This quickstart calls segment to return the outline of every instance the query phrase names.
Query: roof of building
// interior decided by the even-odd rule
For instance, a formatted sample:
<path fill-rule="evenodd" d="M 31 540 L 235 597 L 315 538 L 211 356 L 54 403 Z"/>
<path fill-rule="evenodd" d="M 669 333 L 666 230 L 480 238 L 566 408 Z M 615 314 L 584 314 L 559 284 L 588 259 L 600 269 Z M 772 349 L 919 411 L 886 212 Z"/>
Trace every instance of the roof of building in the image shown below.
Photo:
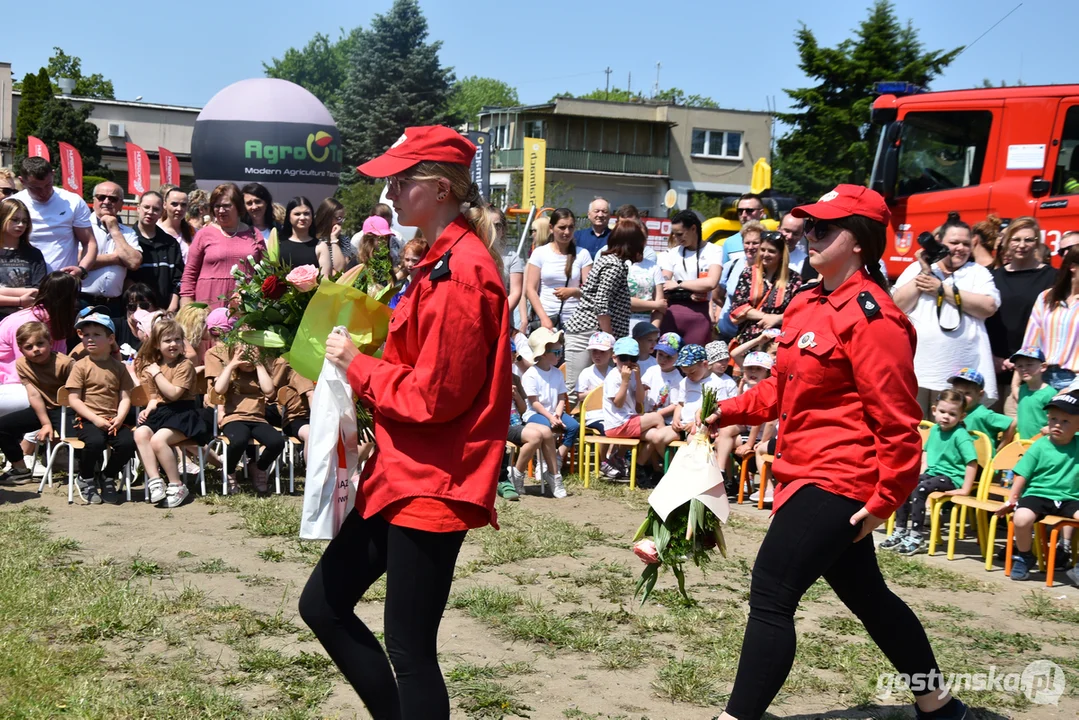
<path fill-rule="evenodd" d="M 139 101 L 117 100 L 57 94 L 54 97 L 68 100 L 94 104 L 119 106 L 176 111 L 197 113 L 201 112 L 202 108 L 196 107 L 163 104 Z M 11 95 L 21 96 L 21 91 L 13 90 Z"/>

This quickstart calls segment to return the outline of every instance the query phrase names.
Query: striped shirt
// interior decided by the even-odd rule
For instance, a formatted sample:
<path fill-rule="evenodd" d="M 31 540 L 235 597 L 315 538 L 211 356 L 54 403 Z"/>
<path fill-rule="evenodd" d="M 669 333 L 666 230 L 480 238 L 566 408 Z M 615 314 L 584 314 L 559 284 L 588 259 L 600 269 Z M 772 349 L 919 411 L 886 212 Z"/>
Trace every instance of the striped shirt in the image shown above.
<path fill-rule="evenodd" d="M 1058 305 L 1050 310 L 1047 306 L 1051 289 L 1040 294 L 1034 304 L 1023 341 L 1023 346 L 1036 346 L 1042 349 L 1046 357 L 1046 365 L 1057 366 L 1079 373 L 1079 302 L 1069 306 L 1065 304 Z"/>

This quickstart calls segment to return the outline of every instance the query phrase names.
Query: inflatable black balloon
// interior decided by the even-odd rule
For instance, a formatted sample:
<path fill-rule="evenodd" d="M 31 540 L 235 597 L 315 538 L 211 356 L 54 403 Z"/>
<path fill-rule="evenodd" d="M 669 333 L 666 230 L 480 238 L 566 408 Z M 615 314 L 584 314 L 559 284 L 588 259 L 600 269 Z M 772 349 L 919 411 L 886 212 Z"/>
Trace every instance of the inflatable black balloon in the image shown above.
<path fill-rule="evenodd" d="M 266 186 L 275 200 L 283 205 L 294 196 L 307 196 L 316 206 L 334 193 L 338 186 L 342 157 L 340 137 L 332 116 L 322 103 L 306 89 L 285 80 L 266 78 L 255 78 L 234 83 L 217 93 L 207 104 L 196 119 L 192 139 L 192 164 L 198 187 L 208 192 L 221 183 L 232 182 L 241 187 L 250 182 L 258 182 Z"/>

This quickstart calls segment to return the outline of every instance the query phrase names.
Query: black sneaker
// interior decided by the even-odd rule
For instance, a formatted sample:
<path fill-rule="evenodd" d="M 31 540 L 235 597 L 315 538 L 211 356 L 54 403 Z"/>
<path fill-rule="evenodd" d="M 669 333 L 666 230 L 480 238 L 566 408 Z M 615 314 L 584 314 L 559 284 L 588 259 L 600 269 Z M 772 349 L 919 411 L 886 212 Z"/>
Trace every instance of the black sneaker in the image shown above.
<path fill-rule="evenodd" d="M 650 467 L 639 465 L 636 468 L 636 484 L 638 488 L 647 489 L 651 489 L 656 487 L 660 478 L 657 478 Z"/>
<path fill-rule="evenodd" d="M 120 497 L 115 485 L 115 482 L 111 479 L 107 479 L 102 482 L 101 499 L 105 502 L 116 505 L 120 503 Z"/>
<path fill-rule="evenodd" d="M 84 504 L 101 504 L 101 499 L 93 479 L 79 477 L 76 482 L 75 486 L 78 493 Z"/>
<path fill-rule="evenodd" d="M 29 468 L 18 468 L 12 467 L 7 472 L 0 476 L 0 485 L 21 485 L 33 482 L 34 479 Z"/>

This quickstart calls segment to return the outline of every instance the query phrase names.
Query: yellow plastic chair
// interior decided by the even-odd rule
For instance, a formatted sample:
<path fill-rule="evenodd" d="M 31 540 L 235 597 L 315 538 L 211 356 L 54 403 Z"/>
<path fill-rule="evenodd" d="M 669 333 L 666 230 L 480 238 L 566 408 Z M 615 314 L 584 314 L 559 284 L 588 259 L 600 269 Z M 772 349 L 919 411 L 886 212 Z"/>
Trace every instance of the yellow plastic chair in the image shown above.
<path fill-rule="evenodd" d="M 580 426 L 577 452 L 578 460 L 578 471 L 581 476 L 586 489 L 590 487 L 590 479 L 591 475 L 590 468 L 589 447 L 585 441 L 586 437 L 593 436 L 599 436 L 599 432 L 586 427 L 585 420 L 588 411 L 602 410 L 602 385 L 591 390 L 577 407 L 570 411 L 571 416 L 579 414 L 578 421 Z M 597 476 L 600 462 L 598 456 L 595 463 Z M 594 451 L 598 453 L 598 449 L 590 448 Z"/>
<path fill-rule="evenodd" d="M 921 437 L 923 449 L 929 436 L 929 432 L 935 423 L 925 420 L 921 420 L 918 429 Z M 887 535 L 891 535 L 894 531 L 895 519 L 896 516 L 894 512 L 886 521 L 885 530 Z"/>
<path fill-rule="evenodd" d="M 988 437 L 979 431 L 971 431 L 974 440 L 977 462 L 983 471 L 975 482 L 975 499 L 984 499 L 985 486 L 992 476 L 993 446 Z M 957 500 L 959 496 L 946 496 L 943 491 L 931 493 L 928 497 L 927 508 L 930 518 L 930 536 L 928 554 L 934 556 L 936 547 L 940 540 L 941 521 L 940 514 L 945 502 Z M 960 512 L 959 539 L 964 539 L 968 504 L 959 504 Z M 980 544 L 984 543 L 986 528 L 978 521 L 977 530 Z M 976 514 L 976 522 L 980 518 Z"/>
<path fill-rule="evenodd" d="M 989 491 L 997 474 L 1012 470 L 1028 449 L 1029 445 L 1022 441 L 1013 441 L 1000 450 L 990 463 L 990 467 L 981 476 L 974 496 L 952 497 L 952 507 L 949 521 L 948 560 L 954 559 L 955 542 L 958 536 L 957 522 L 962 522 L 960 513 L 967 508 L 973 509 L 976 514 L 976 525 L 978 529 L 980 546 L 986 562 L 986 570 L 992 570 L 994 544 L 999 519 L 996 513 L 1004 503 L 1003 499 L 989 499 Z M 1013 531 L 1010 515 L 1008 516 L 1009 536 Z"/>
<path fill-rule="evenodd" d="M 585 424 L 580 422 L 581 429 L 579 439 L 580 468 L 582 467 L 584 488 L 590 487 L 593 470 L 598 479 L 603 450 L 607 446 L 631 447 L 630 478 L 630 490 L 636 490 L 636 462 L 640 440 L 633 438 L 612 438 L 597 434 L 588 434 Z M 602 409 L 602 385 L 589 392 L 581 406 L 582 410 L 582 421 L 588 410 Z"/>

